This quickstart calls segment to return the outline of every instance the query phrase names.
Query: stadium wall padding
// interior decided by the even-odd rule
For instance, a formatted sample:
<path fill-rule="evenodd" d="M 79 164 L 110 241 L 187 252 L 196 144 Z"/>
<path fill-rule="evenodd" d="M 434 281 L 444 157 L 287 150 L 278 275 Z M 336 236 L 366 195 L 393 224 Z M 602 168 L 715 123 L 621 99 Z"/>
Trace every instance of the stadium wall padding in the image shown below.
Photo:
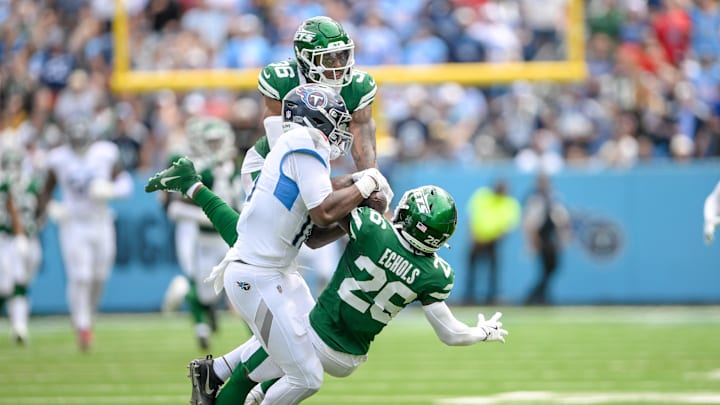
<path fill-rule="evenodd" d="M 720 303 L 720 239 L 708 246 L 703 243 L 703 200 L 720 179 L 720 162 L 690 164 L 659 163 L 623 170 L 593 169 L 574 170 L 568 169 L 553 177 L 553 187 L 572 214 L 574 238 L 562 255 L 560 267 L 551 285 L 550 293 L 554 304 L 693 304 Z M 175 257 L 172 226 L 167 220 L 155 194 L 147 194 L 142 190 L 149 173 L 138 173 L 135 177 L 135 191 L 131 199 L 112 203 L 117 213 L 118 257 L 101 304 L 101 311 L 113 312 L 126 311 L 138 312 L 159 310 L 165 289 L 172 277 L 180 273 Z M 441 249 L 442 254 L 456 270 L 455 288 L 448 302 L 455 305 L 463 300 L 467 275 L 468 230 L 466 204 L 472 192 L 479 186 L 491 186 L 497 178 L 506 178 L 512 195 L 522 201 L 534 185 L 534 175 L 519 172 L 511 165 L 474 166 L 427 162 L 420 165 L 402 165 L 384 168 L 396 194 L 393 202 L 397 203 L 404 190 L 424 184 L 436 184 L 448 190 L 455 197 L 459 212 L 458 229 L 450 241 L 451 250 Z M 522 304 L 540 273 L 539 264 L 527 248 L 519 227 L 501 243 L 499 298 L 501 303 L 512 305 Z M 65 281 L 55 225 L 49 224 L 43 231 L 44 261 L 31 290 L 34 314 L 66 313 Z M 478 297 L 483 295 L 484 278 L 480 277 L 475 293 Z"/>

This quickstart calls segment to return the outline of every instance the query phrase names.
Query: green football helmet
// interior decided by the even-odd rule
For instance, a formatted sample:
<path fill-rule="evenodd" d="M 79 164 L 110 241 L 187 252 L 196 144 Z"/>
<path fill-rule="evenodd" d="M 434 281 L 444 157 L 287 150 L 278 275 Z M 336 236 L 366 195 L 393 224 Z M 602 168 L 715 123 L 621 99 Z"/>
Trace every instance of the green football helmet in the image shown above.
<path fill-rule="evenodd" d="M 352 78 L 352 68 L 354 64 L 354 44 L 342 26 L 330 17 L 320 16 L 305 20 L 297 30 L 294 36 L 294 50 L 297 61 L 304 75 L 311 81 L 328 85 L 334 87 L 341 87 L 350 83 Z"/>
<path fill-rule="evenodd" d="M 214 117 L 195 117 L 190 119 L 186 123 L 186 131 L 190 152 L 194 158 L 211 159 L 221 161 L 231 157 L 234 153 L 234 134 L 229 123 L 221 119 Z"/>
<path fill-rule="evenodd" d="M 446 243 L 455 231 L 457 223 L 457 212 L 454 200 L 448 192 L 437 186 L 428 185 L 409 190 L 402 197 L 395 210 L 392 222 L 403 238 L 414 248 L 424 253 L 431 253 L 435 252 Z"/>

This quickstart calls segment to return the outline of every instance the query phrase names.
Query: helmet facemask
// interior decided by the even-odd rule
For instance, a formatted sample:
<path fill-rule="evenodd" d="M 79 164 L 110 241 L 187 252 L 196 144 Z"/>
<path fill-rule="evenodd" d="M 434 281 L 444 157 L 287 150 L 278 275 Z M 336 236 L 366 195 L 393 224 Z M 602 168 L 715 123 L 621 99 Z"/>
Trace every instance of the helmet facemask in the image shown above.
<path fill-rule="evenodd" d="M 332 87 L 342 87 L 350 83 L 352 79 L 352 68 L 354 65 L 354 44 L 351 40 L 347 44 L 340 41 L 329 44 L 329 48 L 311 49 L 304 49 L 300 50 L 296 48 L 296 52 L 306 75 L 311 81 L 328 85 Z"/>

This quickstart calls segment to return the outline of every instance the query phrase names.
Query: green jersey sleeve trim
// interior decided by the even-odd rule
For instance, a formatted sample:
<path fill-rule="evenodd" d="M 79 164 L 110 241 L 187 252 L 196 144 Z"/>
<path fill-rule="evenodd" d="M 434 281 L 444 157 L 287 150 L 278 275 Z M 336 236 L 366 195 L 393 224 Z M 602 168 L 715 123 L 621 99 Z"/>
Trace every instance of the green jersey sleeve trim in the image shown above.
<path fill-rule="evenodd" d="M 361 98 L 357 108 L 355 109 L 357 110 L 361 109 L 369 105 L 374 101 L 377 90 L 377 86 L 374 86 L 371 91 Z"/>
<path fill-rule="evenodd" d="M 258 90 L 264 95 L 268 97 L 277 100 L 281 100 L 280 95 L 278 91 L 268 82 L 263 78 L 263 74 L 264 70 L 259 74 L 258 81 Z"/>

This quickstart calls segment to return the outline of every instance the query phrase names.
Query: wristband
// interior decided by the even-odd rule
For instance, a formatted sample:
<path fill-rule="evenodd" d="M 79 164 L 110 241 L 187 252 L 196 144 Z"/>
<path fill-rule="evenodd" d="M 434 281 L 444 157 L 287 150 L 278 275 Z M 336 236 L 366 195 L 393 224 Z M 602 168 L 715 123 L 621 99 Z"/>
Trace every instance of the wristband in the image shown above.
<path fill-rule="evenodd" d="M 371 176 L 365 175 L 358 180 L 354 184 L 359 190 L 361 194 L 365 199 L 369 197 L 371 193 L 375 191 L 377 187 L 377 183 Z"/>
<path fill-rule="evenodd" d="M 189 197 L 192 198 L 194 194 L 203 184 L 202 182 L 198 181 L 188 188 L 185 194 Z"/>

